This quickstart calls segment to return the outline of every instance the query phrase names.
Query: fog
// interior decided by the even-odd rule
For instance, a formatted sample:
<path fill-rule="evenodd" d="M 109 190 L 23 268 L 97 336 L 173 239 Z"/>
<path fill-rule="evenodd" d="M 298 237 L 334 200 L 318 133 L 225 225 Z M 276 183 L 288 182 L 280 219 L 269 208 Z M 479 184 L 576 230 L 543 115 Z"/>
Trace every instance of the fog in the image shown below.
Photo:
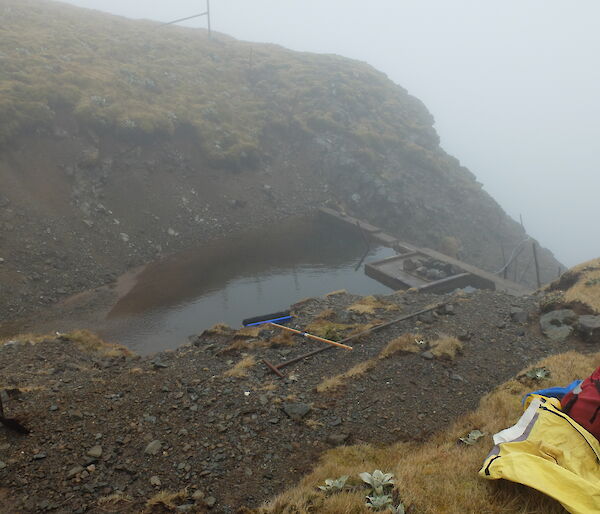
<path fill-rule="evenodd" d="M 571 2 L 552 0 L 507 0 L 492 2 L 460 0 L 372 0 L 368 2 L 353 0 L 211 0 L 212 29 L 244 40 L 275 43 L 297 50 L 338 54 L 369 62 L 423 101 L 435 117 L 443 148 L 470 168 L 487 190 L 515 220 L 521 215 L 526 229 L 568 266 L 600 256 L 600 231 L 595 223 L 600 219 L 600 175 L 596 172 L 598 155 L 595 146 L 600 138 L 600 68 L 597 64 L 600 34 L 596 27 L 600 14 L 600 3 L 594 0 Z M 140 2 L 136 0 L 69 0 L 71 4 L 98 9 L 134 18 L 147 18 L 166 22 L 205 11 L 205 0 L 172 0 L 168 2 Z M 198 18 L 183 25 L 206 27 L 206 18 Z"/>

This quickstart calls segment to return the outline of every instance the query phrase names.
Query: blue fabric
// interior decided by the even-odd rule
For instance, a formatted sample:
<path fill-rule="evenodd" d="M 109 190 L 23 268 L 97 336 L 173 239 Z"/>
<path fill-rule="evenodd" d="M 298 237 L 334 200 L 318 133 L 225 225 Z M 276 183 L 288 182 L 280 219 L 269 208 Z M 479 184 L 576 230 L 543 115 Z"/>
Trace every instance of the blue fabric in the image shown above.
<path fill-rule="evenodd" d="M 565 387 L 553 387 L 545 389 L 534 391 L 524 396 L 522 400 L 522 404 L 524 404 L 527 397 L 533 394 L 537 394 L 542 395 L 548 397 L 552 397 L 556 398 L 561 399 L 569 392 L 582 383 L 582 380 L 576 380 Z"/>

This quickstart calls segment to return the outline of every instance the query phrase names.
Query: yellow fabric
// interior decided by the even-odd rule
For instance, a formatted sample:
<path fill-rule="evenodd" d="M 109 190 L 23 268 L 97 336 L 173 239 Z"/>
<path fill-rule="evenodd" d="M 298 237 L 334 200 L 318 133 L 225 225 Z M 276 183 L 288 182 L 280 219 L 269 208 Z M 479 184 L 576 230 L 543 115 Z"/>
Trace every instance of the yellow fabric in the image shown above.
<path fill-rule="evenodd" d="M 533 400 L 537 399 L 535 398 L 542 399 L 542 397 L 545 401 L 550 403 L 559 410 L 561 409 L 561 403 L 559 399 L 552 397 L 545 397 L 538 394 L 533 393 L 529 394 L 525 400 L 524 409 L 527 409 Z"/>
<path fill-rule="evenodd" d="M 539 397 L 531 403 L 518 424 L 494 436 L 496 445 L 486 460 L 478 474 L 487 479 L 504 479 L 523 484 L 536 489 L 559 501 L 570 512 L 576 514 L 600 513 L 600 444 L 592 435 L 557 408 L 549 398 Z M 524 425 L 526 430 L 522 431 Z"/>

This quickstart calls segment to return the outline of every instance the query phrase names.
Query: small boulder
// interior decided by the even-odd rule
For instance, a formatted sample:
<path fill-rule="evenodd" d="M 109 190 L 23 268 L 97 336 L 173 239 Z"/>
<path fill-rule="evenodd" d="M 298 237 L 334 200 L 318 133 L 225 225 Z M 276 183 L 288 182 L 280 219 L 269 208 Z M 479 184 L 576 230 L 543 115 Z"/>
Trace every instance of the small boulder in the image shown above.
<path fill-rule="evenodd" d="M 145 447 L 144 453 L 148 455 L 157 455 L 161 449 L 162 447 L 162 443 L 158 440 L 154 440 Z"/>
<path fill-rule="evenodd" d="M 573 331 L 572 325 L 577 321 L 577 315 L 571 309 L 562 309 L 549 312 L 540 317 L 540 327 L 545 336 L 554 341 L 565 341 Z"/>
<path fill-rule="evenodd" d="M 520 323 L 524 323 L 527 321 L 528 317 L 528 312 L 518 307 L 511 307 L 510 312 L 510 318 L 513 322 Z"/>
<path fill-rule="evenodd" d="M 80 465 L 76 465 L 69 470 L 67 474 L 67 478 L 73 478 L 80 473 L 84 471 L 84 468 Z"/>
<path fill-rule="evenodd" d="M 600 343 L 600 316 L 596 315 L 583 315 L 578 318 L 577 328 L 578 332 L 588 341 L 594 343 Z"/>
<path fill-rule="evenodd" d="M 93 446 L 89 451 L 88 449 L 87 456 L 94 458 L 100 458 L 102 455 L 102 447 L 99 445 L 95 445 L 97 446 Z"/>
<path fill-rule="evenodd" d="M 311 406 L 307 404 L 303 403 L 286 403 L 283 407 L 283 411 L 292 419 L 296 421 L 300 421 L 311 410 Z"/>
<path fill-rule="evenodd" d="M 348 439 L 349 435 L 350 434 L 342 433 L 334 433 L 336 434 L 332 434 L 328 435 L 327 440 L 329 443 L 336 446 L 341 445 Z"/>

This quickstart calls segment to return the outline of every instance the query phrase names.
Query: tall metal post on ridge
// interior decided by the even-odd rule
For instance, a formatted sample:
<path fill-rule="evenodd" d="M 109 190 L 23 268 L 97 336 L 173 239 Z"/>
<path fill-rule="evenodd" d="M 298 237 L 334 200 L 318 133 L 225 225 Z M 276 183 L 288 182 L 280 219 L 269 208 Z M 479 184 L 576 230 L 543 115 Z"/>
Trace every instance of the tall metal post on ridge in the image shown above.
<path fill-rule="evenodd" d="M 208 33 L 208 37 L 210 38 L 212 37 L 211 26 L 210 6 L 210 0 L 206 0 L 206 9 L 207 21 Z"/>
<path fill-rule="evenodd" d="M 170 22 L 164 23 L 158 26 L 159 28 L 165 26 L 174 24 L 203 16 L 207 16 L 207 20 L 208 36 L 210 39 L 212 36 L 211 22 L 210 11 L 210 0 L 206 0 L 206 11 L 202 13 L 183 18 L 178 19 Z"/>

